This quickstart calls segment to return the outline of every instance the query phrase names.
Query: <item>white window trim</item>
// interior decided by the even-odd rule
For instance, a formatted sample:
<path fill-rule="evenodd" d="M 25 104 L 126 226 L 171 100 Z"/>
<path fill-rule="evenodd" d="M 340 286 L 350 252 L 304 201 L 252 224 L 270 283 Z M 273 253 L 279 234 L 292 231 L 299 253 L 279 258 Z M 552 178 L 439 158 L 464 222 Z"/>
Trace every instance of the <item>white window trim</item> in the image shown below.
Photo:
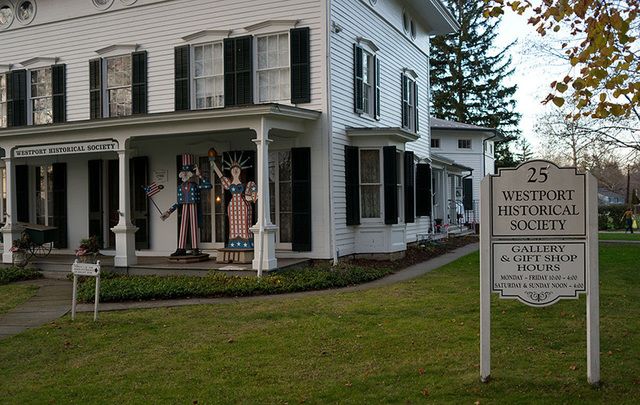
<path fill-rule="evenodd" d="M 190 100 L 191 110 L 207 110 L 223 108 L 225 107 L 225 103 L 224 96 L 225 98 L 224 85 L 224 44 L 222 40 L 217 40 L 217 41 L 193 43 L 189 45 L 190 77 L 189 75 L 190 96 Z M 214 107 L 196 108 L 195 71 L 194 47 L 198 46 L 219 44 L 221 45 L 222 75 L 223 80 L 222 87 L 222 96 L 223 98 L 221 106 Z M 212 76 L 202 76 L 205 77 L 217 77 L 217 74 Z"/>
<path fill-rule="evenodd" d="M 95 51 L 100 57 L 104 58 L 108 58 L 116 56 L 121 56 L 132 53 L 138 50 L 139 44 L 116 44 L 101 48 Z"/>
<path fill-rule="evenodd" d="M 233 30 L 203 30 L 182 37 L 182 40 L 189 43 L 189 45 L 197 45 L 221 41 L 226 38 L 229 37 Z"/>
<path fill-rule="evenodd" d="M 384 183 L 383 150 L 379 147 L 363 147 L 358 150 L 359 186 L 358 188 L 360 205 L 359 209 L 360 213 L 360 220 L 362 224 L 379 224 L 383 223 L 384 217 Z M 374 150 L 378 151 L 379 163 L 379 174 L 378 183 L 362 183 L 361 157 L 361 153 L 366 150 Z M 366 218 L 362 216 L 363 212 L 362 205 L 363 200 L 362 195 L 362 186 L 375 186 L 377 185 L 379 189 L 379 201 L 380 213 L 379 217 L 371 218 Z"/>
<path fill-rule="evenodd" d="M 405 224 L 404 201 L 404 155 L 405 151 L 400 149 L 396 148 L 396 165 L 397 171 L 396 175 L 397 177 L 396 181 L 397 195 L 397 206 L 398 224 Z M 414 197 L 415 199 L 415 192 Z M 414 205 L 415 207 L 415 200 Z M 414 214 L 415 217 L 415 211 Z"/>
<path fill-rule="evenodd" d="M 249 26 L 244 27 L 244 30 L 236 32 L 234 31 L 232 36 L 243 36 L 249 33 L 255 36 L 260 36 L 274 32 L 283 32 L 288 31 L 296 27 L 301 20 L 266 20 Z"/>
<path fill-rule="evenodd" d="M 34 114 L 33 107 L 33 100 L 36 99 L 32 97 L 31 84 L 31 75 L 34 70 L 40 70 L 48 68 L 52 70 L 51 65 L 44 66 L 27 70 L 27 87 L 26 91 L 27 101 L 27 125 L 34 125 L 33 114 Z M 53 123 L 53 83 L 51 83 L 51 94 L 47 97 L 42 96 L 36 98 L 51 98 L 52 102 L 52 122 L 45 124 L 38 124 L 38 126 L 49 125 Z M 51 79 L 53 82 L 53 70 L 51 72 Z"/>
<path fill-rule="evenodd" d="M 290 150 L 282 149 L 277 150 L 273 150 L 274 155 L 276 159 L 274 163 L 275 164 L 274 183 L 274 208 L 275 224 L 278 228 L 278 231 L 276 233 L 276 249 L 281 250 L 292 250 L 292 242 L 280 242 L 280 207 L 281 203 L 280 196 L 280 175 L 279 154 L 281 152 L 290 152 Z M 290 179 L 290 183 L 293 185 L 292 179 Z M 291 197 L 293 198 L 293 194 Z M 293 233 L 293 227 L 292 230 Z"/>
<path fill-rule="evenodd" d="M 415 120 L 416 114 L 417 109 L 415 103 L 415 99 L 418 97 L 415 93 L 417 78 L 412 70 L 405 70 L 403 73 L 403 80 L 408 80 L 407 87 L 407 95 L 409 108 L 408 125 L 405 129 L 413 133 L 417 133 L 416 128 Z"/>
<path fill-rule="evenodd" d="M 5 128 L 8 126 L 6 125 L 8 118 L 8 113 L 7 109 L 8 103 L 7 101 L 3 102 L 0 101 L 0 105 L 4 104 L 5 108 L 4 109 L 4 113 L 0 118 L 4 118 L 5 124 L 4 126 L 0 125 L 0 128 Z M 4 76 L 5 80 L 5 89 L 6 91 L 8 77 L 6 73 L 0 69 L 0 76 Z"/>
<path fill-rule="evenodd" d="M 468 150 L 472 150 L 473 146 L 472 140 L 469 138 L 460 138 L 456 141 L 458 141 L 458 149 Z M 461 147 L 461 141 L 467 142 L 468 140 L 469 146 L 468 148 L 464 147 Z"/>
<path fill-rule="evenodd" d="M 363 118 L 376 122 L 375 113 L 375 95 L 376 89 L 374 85 L 375 81 L 376 70 L 375 61 L 378 56 L 377 54 L 380 49 L 372 40 L 362 37 L 357 37 L 356 40 L 357 44 L 363 49 L 363 63 L 368 54 L 371 59 L 369 64 L 368 62 L 368 70 L 367 75 L 369 78 L 369 86 L 370 90 L 368 103 L 367 107 L 369 111 L 356 114 Z M 363 111 L 364 109 L 364 88 L 363 90 Z"/>
<path fill-rule="evenodd" d="M 295 106 L 291 102 L 291 86 L 290 89 L 289 98 L 282 100 L 276 100 L 261 102 L 259 99 L 259 91 L 258 72 L 263 70 L 258 70 L 258 39 L 262 37 L 275 36 L 286 34 L 287 38 L 288 53 L 289 57 L 287 62 L 287 66 L 289 70 L 289 84 L 291 81 L 291 45 L 290 30 L 282 30 L 284 31 L 267 32 L 259 34 L 255 34 L 252 41 L 253 55 L 252 53 L 253 61 L 252 65 L 253 85 L 253 94 L 254 104 L 267 104 L 274 103 L 291 106 Z M 282 67 L 278 69 L 284 69 Z"/>
<path fill-rule="evenodd" d="M 132 109 L 133 107 L 133 88 L 132 84 L 133 78 L 131 74 L 131 80 L 129 86 L 122 86 L 110 88 L 108 86 L 108 73 L 107 69 L 108 65 L 107 60 L 111 58 L 120 57 L 129 57 L 131 60 L 131 66 L 133 62 L 132 58 L 131 53 L 122 53 L 114 55 L 109 56 L 101 58 L 101 82 L 102 104 L 103 117 L 110 118 L 118 118 L 116 117 L 110 117 L 109 90 L 130 87 L 132 92 Z"/>

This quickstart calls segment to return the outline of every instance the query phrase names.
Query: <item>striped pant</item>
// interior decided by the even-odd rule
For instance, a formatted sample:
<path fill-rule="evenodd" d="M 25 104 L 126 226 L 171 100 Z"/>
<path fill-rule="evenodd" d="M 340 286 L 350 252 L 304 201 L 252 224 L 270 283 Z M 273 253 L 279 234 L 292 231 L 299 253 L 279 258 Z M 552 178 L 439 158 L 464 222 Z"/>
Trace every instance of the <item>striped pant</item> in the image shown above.
<path fill-rule="evenodd" d="M 181 249 L 186 249 L 187 232 L 190 225 L 191 230 L 191 249 L 198 249 L 198 226 L 197 221 L 198 221 L 195 203 L 186 203 L 182 204 L 181 215 L 182 215 L 180 228 L 178 248 Z"/>

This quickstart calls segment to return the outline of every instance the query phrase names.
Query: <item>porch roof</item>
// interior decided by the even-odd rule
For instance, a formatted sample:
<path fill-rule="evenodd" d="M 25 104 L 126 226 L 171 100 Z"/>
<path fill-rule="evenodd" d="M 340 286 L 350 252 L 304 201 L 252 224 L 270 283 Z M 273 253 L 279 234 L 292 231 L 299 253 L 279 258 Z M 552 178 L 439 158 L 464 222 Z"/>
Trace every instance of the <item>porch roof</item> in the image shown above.
<path fill-rule="evenodd" d="M 254 129 L 259 126 L 262 119 L 268 119 L 271 128 L 295 132 L 303 132 L 305 123 L 318 120 L 322 113 L 318 111 L 278 104 L 262 104 L 218 109 L 199 110 L 146 114 L 121 117 L 94 119 L 39 126 L 27 126 L 0 130 L 0 140 L 2 147 L 29 144 L 64 142 L 69 140 L 122 139 L 125 133 L 127 138 L 188 133 L 203 133 L 221 130 L 242 129 Z"/>
<path fill-rule="evenodd" d="M 453 160 L 438 154 L 432 153 L 431 156 L 432 162 L 445 166 L 456 169 L 460 171 L 469 171 L 471 172 L 475 169 L 457 163 Z"/>

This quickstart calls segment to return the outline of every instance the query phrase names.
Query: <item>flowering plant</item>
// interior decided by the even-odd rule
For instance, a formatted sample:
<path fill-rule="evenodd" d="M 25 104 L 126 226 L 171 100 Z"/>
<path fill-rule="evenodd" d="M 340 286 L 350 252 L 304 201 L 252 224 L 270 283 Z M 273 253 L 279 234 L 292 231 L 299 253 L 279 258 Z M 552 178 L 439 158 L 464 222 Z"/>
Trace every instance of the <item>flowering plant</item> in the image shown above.
<path fill-rule="evenodd" d="M 80 244 L 75 251 L 76 256 L 98 255 L 100 248 L 100 246 L 96 237 L 92 236 L 87 239 L 81 239 Z"/>
<path fill-rule="evenodd" d="M 10 249 L 11 252 L 22 252 L 28 250 L 29 246 L 30 245 L 28 236 L 24 233 L 19 239 L 13 240 L 12 245 Z"/>

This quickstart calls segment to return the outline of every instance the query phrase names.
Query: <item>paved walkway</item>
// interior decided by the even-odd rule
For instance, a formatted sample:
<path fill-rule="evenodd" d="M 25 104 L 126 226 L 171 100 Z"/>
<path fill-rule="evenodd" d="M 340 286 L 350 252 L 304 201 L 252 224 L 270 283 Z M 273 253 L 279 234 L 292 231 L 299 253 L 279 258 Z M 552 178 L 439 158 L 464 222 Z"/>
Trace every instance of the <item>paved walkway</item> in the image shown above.
<path fill-rule="evenodd" d="M 64 315 L 70 310 L 72 289 L 72 283 L 66 280 L 46 279 L 30 280 L 20 283 L 39 286 L 39 288 L 35 295 L 27 302 L 19 306 L 0 316 L 0 340 L 22 332 L 28 329 L 40 326 L 53 321 Z"/>

